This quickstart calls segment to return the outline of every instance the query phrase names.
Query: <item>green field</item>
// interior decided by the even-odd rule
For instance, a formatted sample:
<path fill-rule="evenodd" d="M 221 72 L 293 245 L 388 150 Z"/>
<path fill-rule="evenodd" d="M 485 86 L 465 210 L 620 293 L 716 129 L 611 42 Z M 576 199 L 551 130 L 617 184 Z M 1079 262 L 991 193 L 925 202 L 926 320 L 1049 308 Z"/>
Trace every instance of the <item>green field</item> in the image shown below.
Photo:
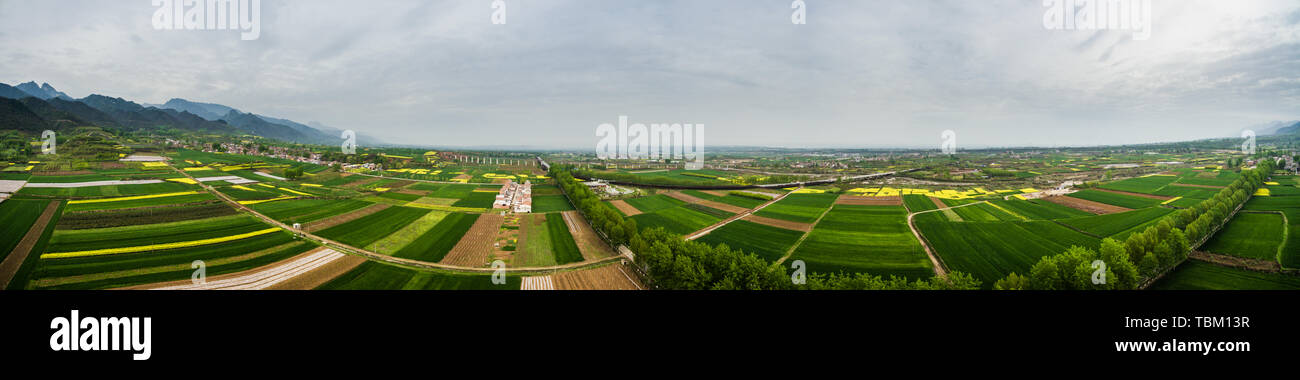
<path fill-rule="evenodd" d="M 49 204 L 48 200 L 7 200 L 0 204 L 0 218 L 3 222 L 0 226 L 0 262 L 4 259 L 19 243 Z"/>
<path fill-rule="evenodd" d="M 1238 213 L 1235 217 L 1202 246 L 1200 250 L 1221 254 L 1271 261 L 1277 261 L 1279 249 L 1283 242 L 1285 225 L 1282 215 L 1276 214 Z"/>
<path fill-rule="evenodd" d="M 167 205 L 175 205 L 182 204 L 197 203 L 216 200 L 214 196 L 206 192 L 200 192 L 202 193 L 153 198 L 105 202 L 83 203 L 71 203 L 67 205 L 66 209 L 70 212 L 100 210 L 112 210 Z"/>
<path fill-rule="evenodd" d="M 303 199 L 301 200 L 289 200 L 256 204 L 249 206 L 254 210 L 273 219 L 287 224 L 300 223 L 306 223 L 358 210 L 372 205 L 372 203 L 358 200 Z"/>
<path fill-rule="evenodd" d="M 1095 190 L 1082 190 L 1066 195 L 1072 197 L 1102 203 L 1133 209 L 1136 209 L 1158 205 L 1164 201 L 1157 199 L 1145 198 L 1134 196 Z"/>
<path fill-rule="evenodd" d="M 812 223 L 828 209 L 835 201 L 837 194 L 790 194 L 783 199 L 764 208 L 755 214 L 760 216 L 802 223 Z"/>
<path fill-rule="evenodd" d="M 1103 238 L 1113 236 L 1150 222 L 1173 212 L 1175 210 L 1161 207 L 1153 207 L 1125 212 L 1084 217 L 1064 219 L 1059 222 Z"/>
<path fill-rule="evenodd" d="M 726 218 L 705 213 L 686 207 L 673 207 L 671 208 L 663 209 L 650 213 L 641 214 L 629 217 L 637 222 L 637 226 L 641 229 L 656 227 L 661 227 L 670 232 L 683 235 L 691 233 L 719 222 Z"/>
<path fill-rule="evenodd" d="M 930 210 L 934 210 L 939 208 L 927 195 L 907 194 L 902 196 L 903 201 L 906 207 L 913 213 Z"/>
<path fill-rule="evenodd" d="M 537 213 L 543 213 L 567 211 L 574 209 L 565 196 L 561 195 L 544 195 L 540 196 L 536 195 L 532 199 L 533 203 L 532 212 Z"/>
<path fill-rule="evenodd" d="M 431 210 L 426 209 L 392 206 L 378 212 L 317 232 L 316 235 L 357 247 L 364 247 L 389 235 L 423 216 Z"/>
<path fill-rule="evenodd" d="M 645 213 L 652 213 L 656 211 L 678 207 L 687 203 L 665 195 L 654 195 L 650 196 L 630 199 L 625 200 L 625 202 L 637 209 Z"/>
<path fill-rule="evenodd" d="M 992 200 L 991 203 L 1031 220 L 1044 220 L 1061 219 L 1075 217 L 1091 216 L 1091 213 L 1050 202 L 1042 200 L 1022 200 L 1015 199 L 1011 200 Z"/>
<path fill-rule="evenodd" d="M 950 270 L 965 272 L 983 281 L 985 287 L 989 288 L 996 281 L 1013 272 L 1026 275 L 1030 267 L 1043 256 L 1058 254 L 1075 245 L 1095 249 L 1100 245 L 1100 239 L 1090 237 L 1050 221 L 1008 222 L 938 222 L 915 220 L 916 226 Z"/>
<path fill-rule="evenodd" d="M 1179 179 L 1179 177 L 1173 176 L 1164 176 L 1159 175 L 1152 176 L 1133 178 L 1107 183 L 1100 186 L 1101 188 L 1120 191 L 1149 194 L 1152 194 Z"/>
<path fill-rule="evenodd" d="M 522 281 L 519 276 L 506 276 L 504 284 L 493 284 L 491 275 L 465 275 L 407 269 L 371 261 L 367 261 L 354 269 L 317 288 L 327 290 L 375 290 L 392 289 L 415 290 L 516 290 L 520 289 Z"/>
<path fill-rule="evenodd" d="M 391 234 L 363 248 L 368 250 L 388 255 L 392 255 L 422 236 L 428 231 L 440 223 L 449 213 L 440 211 L 430 211 L 414 221 L 403 226 Z"/>
<path fill-rule="evenodd" d="M 555 263 L 559 265 L 582 261 L 583 257 L 572 236 L 562 215 L 557 213 L 545 215 L 546 224 L 552 251 L 554 255 Z"/>
<path fill-rule="evenodd" d="M 909 229 L 906 222 L 907 211 L 901 206 L 871 206 L 835 205 L 795 250 L 790 260 L 803 260 L 807 265 L 808 271 L 814 273 L 831 273 L 835 272 L 866 273 L 887 277 L 892 275 L 914 279 L 931 277 L 933 273 L 931 263 L 921 246 Z"/>
<path fill-rule="evenodd" d="M 682 193 L 698 198 L 722 203 L 744 208 L 751 209 L 767 202 L 762 200 L 748 197 L 732 195 L 720 196 L 715 195 L 696 190 L 684 190 Z"/>
<path fill-rule="evenodd" d="M 189 279 L 195 270 L 191 266 L 193 260 L 204 260 L 206 276 L 213 276 L 253 269 L 287 259 L 317 247 L 314 243 L 295 241 L 286 233 L 276 233 L 218 245 L 94 258 L 63 259 L 44 262 L 41 271 L 42 277 L 34 283 L 36 289 L 100 289 Z"/>
<path fill-rule="evenodd" d="M 116 248 L 143 246 L 158 244 L 192 241 L 237 235 L 265 229 L 269 227 L 256 218 L 246 215 L 232 215 L 206 219 L 145 225 L 136 225 L 106 228 L 74 230 L 56 230 L 45 253 L 72 252 Z"/>
<path fill-rule="evenodd" d="M 162 182 L 164 183 L 125 185 L 117 185 L 71 188 L 40 188 L 24 187 L 17 194 L 63 197 L 93 198 L 144 195 L 199 190 L 198 186 L 173 182 Z"/>
<path fill-rule="evenodd" d="M 1177 269 L 1167 275 L 1159 281 L 1152 285 L 1150 289 L 1161 290 L 1300 290 L 1300 276 L 1257 272 L 1240 269 L 1225 267 L 1193 260 L 1189 260 L 1180 265 Z"/>
<path fill-rule="evenodd" d="M 477 192 L 472 192 L 460 200 L 451 205 L 455 207 L 481 208 L 485 209 L 492 208 L 495 201 L 496 192 L 487 192 L 479 191 Z"/>
<path fill-rule="evenodd" d="M 438 262 L 457 244 L 478 218 L 480 214 L 453 213 L 446 216 L 435 226 L 431 228 L 393 254 L 393 256 L 428 262 Z"/>
<path fill-rule="evenodd" d="M 789 230 L 742 220 L 736 220 L 705 235 L 696 240 L 710 245 L 725 244 L 732 248 L 753 254 L 770 262 L 774 262 L 785 255 L 804 233 L 800 231 Z"/>
<path fill-rule="evenodd" d="M 1286 268 L 1300 268 L 1300 197 L 1290 196 L 1280 197 L 1253 197 L 1242 210 L 1275 211 L 1282 212 L 1289 224 L 1286 239 L 1279 262 Z"/>

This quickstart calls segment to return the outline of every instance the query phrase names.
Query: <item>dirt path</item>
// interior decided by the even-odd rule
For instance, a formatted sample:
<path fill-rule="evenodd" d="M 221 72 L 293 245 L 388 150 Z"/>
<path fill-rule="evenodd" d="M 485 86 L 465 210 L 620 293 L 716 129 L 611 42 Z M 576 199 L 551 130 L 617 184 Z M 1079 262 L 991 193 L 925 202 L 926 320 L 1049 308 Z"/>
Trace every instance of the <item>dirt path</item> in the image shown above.
<path fill-rule="evenodd" d="M 1067 196 L 1052 196 L 1041 199 L 1054 203 L 1084 211 L 1099 215 L 1131 211 L 1132 209 L 1071 197 Z"/>
<path fill-rule="evenodd" d="M 565 272 L 549 276 L 555 290 L 641 290 L 645 288 L 636 278 L 628 273 L 621 263 L 615 263 L 594 268 Z"/>
<path fill-rule="evenodd" d="M 733 213 L 739 213 L 747 211 L 748 209 L 741 207 L 714 201 L 702 199 L 685 194 L 678 191 L 670 191 L 665 194 L 671 197 L 692 204 L 698 204 L 712 208 Z"/>
<path fill-rule="evenodd" d="M 951 213 L 951 209 L 970 206 L 985 203 L 985 201 L 982 201 L 973 203 L 957 206 L 943 208 L 935 210 L 930 210 L 912 213 L 908 214 L 907 221 L 909 228 L 914 236 L 923 247 L 932 263 L 932 266 L 937 276 L 947 279 L 948 270 L 939 257 L 929 245 L 927 241 L 915 226 L 914 219 L 916 215 L 933 212 L 940 212 Z M 932 197 L 931 199 L 938 200 Z"/>
<path fill-rule="evenodd" d="M 932 197 L 928 197 L 939 209 L 943 209 L 951 207 L 943 203 L 941 199 L 931 196 Z"/>
<path fill-rule="evenodd" d="M 1173 199 L 1173 197 L 1162 196 L 1156 195 L 1139 193 L 1122 191 L 1105 189 L 1099 188 L 1095 188 L 1095 190 L 1112 193 L 1125 195 L 1144 198 L 1150 199 L 1165 200 Z"/>
<path fill-rule="evenodd" d="M 345 223 L 376 213 L 391 206 L 390 204 L 378 203 L 355 211 L 308 223 L 302 227 L 306 232 L 316 232 Z"/>
<path fill-rule="evenodd" d="M 494 243 L 501 225 L 504 221 L 504 217 L 498 213 L 488 213 L 480 216 L 468 231 L 443 259 L 440 263 L 450 265 L 473 267 L 483 267 L 488 264 L 489 259 L 494 251 Z"/>
<path fill-rule="evenodd" d="M 576 210 L 571 210 L 561 213 L 564 219 L 585 260 L 592 260 L 609 257 L 617 255 L 612 248 L 602 240 L 599 237 L 592 227 L 580 216 Z"/>
<path fill-rule="evenodd" d="M 1189 258 L 1195 259 L 1222 266 L 1244 269 L 1254 271 L 1272 273 L 1279 273 L 1281 270 L 1280 264 L 1275 261 L 1260 260 L 1212 253 L 1203 251 L 1193 251 L 1189 254 Z"/>
<path fill-rule="evenodd" d="M 807 232 L 812 230 L 814 224 L 796 222 L 764 217 L 752 214 L 742 219 L 747 221 L 770 226 L 784 229 Z"/>
<path fill-rule="evenodd" d="M 775 197 L 771 200 L 752 209 L 741 212 L 715 224 L 698 231 L 686 237 L 686 240 L 693 240 L 703 236 L 734 221 L 747 217 L 760 210 L 785 198 L 785 197 L 792 192 Z"/>
<path fill-rule="evenodd" d="M 7 285 L 19 269 L 41 237 L 50 220 L 54 217 L 60 203 L 59 201 L 50 201 L 41 215 L 29 229 L 17 246 L 6 256 L 3 262 L 0 262 L 0 290 L 4 290 Z"/>
<path fill-rule="evenodd" d="M 613 200 L 609 203 L 627 216 L 632 216 L 641 214 L 642 212 L 629 204 L 622 200 Z"/>

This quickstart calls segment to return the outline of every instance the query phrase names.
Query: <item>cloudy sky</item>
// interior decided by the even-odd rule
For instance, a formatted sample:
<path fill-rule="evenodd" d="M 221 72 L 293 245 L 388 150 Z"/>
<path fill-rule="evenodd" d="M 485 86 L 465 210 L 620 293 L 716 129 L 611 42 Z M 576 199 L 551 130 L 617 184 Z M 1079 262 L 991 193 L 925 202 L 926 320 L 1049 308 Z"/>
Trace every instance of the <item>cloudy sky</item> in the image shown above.
<path fill-rule="evenodd" d="M 0 0 L 0 83 L 46 82 L 76 98 L 96 93 L 156 104 L 174 97 L 225 104 L 249 112 L 350 129 L 393 142 L 441 146 L 498 145 L 580 148 L 595 146 L 595 127 L 627 114 L 633 122 L 703 123 L 708 145 L 759 145 L 797 147 L 937 147 L 942 130 L 953 129 L 964 146 L 1067 146 L 1184 140 L 1237 135 L 1242 128 L 1273 120 L 1300 120 L 1300 1 L 1153 1 L 1150 39 L 1134 40 L 1132 31 L 1046 30 L 1042 1 L 807 1 L 807 25 L 791 24 L 791 0 L 679 1 L 607 0 L 506 0 L 506 25 L 492 25 L 492 0 L 420 1 L 261 0 L 261 37 L 242 42 L 237 31 L 158 31 L 150 22 L 156 8 L 149 0 L 62 1 Z"/>

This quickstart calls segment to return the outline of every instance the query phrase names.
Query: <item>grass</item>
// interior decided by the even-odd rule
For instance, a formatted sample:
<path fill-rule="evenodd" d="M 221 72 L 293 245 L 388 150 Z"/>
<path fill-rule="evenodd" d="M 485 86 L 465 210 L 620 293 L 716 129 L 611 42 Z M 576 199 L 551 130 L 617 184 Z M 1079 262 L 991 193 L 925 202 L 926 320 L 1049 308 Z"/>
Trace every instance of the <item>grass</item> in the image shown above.
<path fill-rule="evenodd" d="M 337 241 L 357 247 L 364 247 L 398 230 L 404 226 L 418 219 L 431 211 L 426 209 L 392 206 L 378 212 L 317 232 L 316 235 Z"/>
<path fill-rule="evenodd" d="M 1222 229 L 1203 245 L 1202 250 L 1215 253 L 1271 261 L 1277 260 L 1278 248 L 1282 245 L 1285 226 L 1281 215 L 1275 214 L 1239 213 Z"/>
<path fill-rule="evenodd" d="M 537 213 L 559 212 L 573 210 L 575 209 L 564 195 L 551 195 L 537 196 L 535 195 L 532 199 L 533 203 L 532 212 Z"/>
<path fill-rule="evenodd" d="M 503 284 L 494 284 L 490 275 L 466 275 L 427 271 L 418 271 L 371 261 L 367 261 L 354 269 L 317 288 L 327 290 L 377 290 L 394 289 L 417 290 L 519 290 L 523 279 L 517 276 L 505 276 Z"/>
<path fill-rule="evenodd" d="M 777 219 L 803 223 L 812 223 L 828 208 L 833 204 L 838 195 L 834 194 L 790 194 L 783 199 L 760 210 L 756 215 Z"/>
<path fill-rule="evenodd" d="M 452 213 L 447 215 L 435 226 L 428 230 L 393 254 L 393 256 L 428 262 L 438 262 L 450 251 L 469 230 L 480 215 L 476 214 Z"/>
<path fill-rule="evenodd" d="M 837 205 L 829 211 L 795 250 L 790 260 L 803 260 L 807 265 L 808 271 L 815 273 L 842 272 L 905 277 L 910 279 L 925 278 L 933 275 L 931 264 L 923 249 L 906 224 L 907 211 L 901 206 L 873 206 Z"/>
<path fill-rule="evenodd" d="M 3 222 L 0 226 L 0 262 L 4 259 L 19 243 L 46 208 L 49 202 L 45 200 L 15 200 L 0 202 L 0 218 Z"/>
<path fill-rule="evenodd" d="M 572 236 L 565 221 L 562 214 L 552 213 L 545 216 L 546 223 L 552 250 L 557 265 L 583 261 L 583 257 Z"/>
<path fill-rule="evenodd" d="M 1065 219 L 1059 222 L 1087 232 L 1100 237 L 1109 237 L 1160 218 L 1175 210 L 1161 207 L 1150 207 L 1126 212 Z"/>
<path fill-rule="evenodd" d="M 949 269 L 968 273 L 984 282 L 984 288 L 990 288 L 994 282 L 1013 272 L 1026 275 L 1030 267 L 1043 256 L 1059 254 L 1074 245 L 1097 249 L 1101 239 L 1090 237 L 1050 221 L 1004 222 L 964 222 L 958 223 L 925 221 L 917 220 L 916 224 L 932 247 Z"/>
<path fill-rule="evenodd" d="M 736 220 L 705 235 L 697 240 L 711 245 L 726 244 L 731 248 L 754 254 L 770 262 L 774 262 L 782 257 L 798 240 L 804 233 L 800 231 L 789 230 L 742 220 Z"/>
<path fill-rule="evenodd" d="M 1220 266 L 1193 260 L 1189 260 L 1150 287 L 1156 290 L 1300 290 L 1300 277 L 1287 275 L 1257 272 Z"/>
<path fill-rule="evenodd" d="M 1164 200 L 1139 197 L 1102 191 L 1087 189 L 1089 190 L 1082 190 L 1066 195 L 1071 197 L 1133 209 L 1136 209 L 1158 205 Z"/>

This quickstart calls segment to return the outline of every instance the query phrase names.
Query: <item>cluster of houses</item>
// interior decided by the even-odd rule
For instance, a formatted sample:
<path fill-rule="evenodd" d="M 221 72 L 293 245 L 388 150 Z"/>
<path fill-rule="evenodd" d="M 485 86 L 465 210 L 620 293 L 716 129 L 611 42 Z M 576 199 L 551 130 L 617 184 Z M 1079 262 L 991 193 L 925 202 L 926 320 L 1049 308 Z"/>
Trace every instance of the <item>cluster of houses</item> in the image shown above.
<path fill-rule="evenodd" d="M 510 210 L 516 213 L 530 213 L 532 209 L 532 202 L 531 181 L 526 181 L 522 184 L 507 180 L 497 195 L 493 205 L 493 209 L 505 209 Z"/>

